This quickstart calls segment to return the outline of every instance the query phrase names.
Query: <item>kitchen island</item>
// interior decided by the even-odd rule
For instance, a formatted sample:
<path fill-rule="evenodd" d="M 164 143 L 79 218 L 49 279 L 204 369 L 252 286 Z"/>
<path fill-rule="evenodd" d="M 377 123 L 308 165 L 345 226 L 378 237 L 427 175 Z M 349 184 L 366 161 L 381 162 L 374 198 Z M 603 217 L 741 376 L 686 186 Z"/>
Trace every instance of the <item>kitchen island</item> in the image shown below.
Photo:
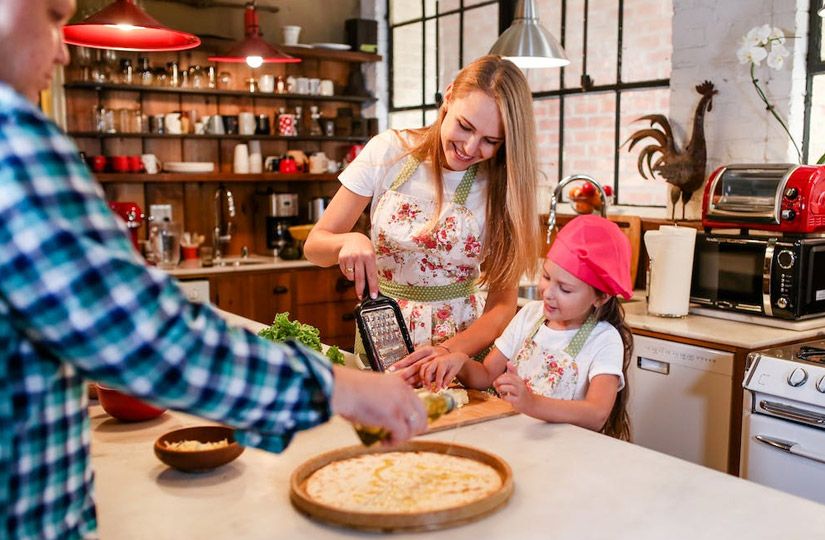
<path fill-rule="evenodd" d="M 550 425 L 522 415 L 518 415 L 421 437 L 473 446 L 499 455 L 511 465 L 516 489 L 508 505 L 476 523 L 429 533 L 392 535 L 396 538 L 419 537 L 477 540 L 481 538 L 545 538 L 578 540 L 611 538 L 644 539 L 684 538 L 697 539 L 819 538 L 825 530 L 825 506 L 570 425 Z M 209 422 L 171 411 L 153 421 L 136 424 L 118 423 L 95 405 L 91 407 L 93 464 L 96 474 L 100 539 L 229 539 L 315 539 L 376 536 L 315 523 L 294 509 L 289 500 L 289 477 L 298 466 L 317 453 L 359 443 L 351 425 L 337 416 L 326 425 L 298 434 L 286 451 L 280 455 L 249 448 L 231 464 L 207 473 L 185 474 L 168 468 L 153 455 L 153 441 L 166 431 Z"/>

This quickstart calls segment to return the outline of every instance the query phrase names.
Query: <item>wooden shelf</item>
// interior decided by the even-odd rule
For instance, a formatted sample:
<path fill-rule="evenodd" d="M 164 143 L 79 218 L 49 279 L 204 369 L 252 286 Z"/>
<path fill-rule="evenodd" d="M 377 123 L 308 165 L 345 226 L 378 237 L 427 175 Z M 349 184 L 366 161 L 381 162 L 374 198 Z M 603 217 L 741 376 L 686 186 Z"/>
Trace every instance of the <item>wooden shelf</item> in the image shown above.
<path fill-rule="evenodd" d="M 215 172 L 211 173 L 161 173 L 157 174 L 135 173 L 93 173 L 100 183 L 171 183 L 194 182 L 220 182 L 224 183 L 243 182 L 297 182 L 334 181 L 338 179 L 338 173 L 309 174 L 305 173 L 288 174 L 278 173 L 246 174 L 238 174 L 226 172 Z"/>
<path fill-rule="evenodd" d="M 358 51 L 340 51 L 328 49 L 299 47 L 279 45 L 279 48 L 290 55 L 302 58 L 310 58 L 322 60 L 344 61 L 348 62 L 363 63 L 378 62 L 383 59 L 382 55 L 366 53 Z"/>
<path fill-rule="evenodd" d="M 69 131 L 68 135 L 75 138 L 91 138 L 110 139 L 115 138 L 168 139 L 190 139 L 215 140 L 219 139 L 242 140 L 272 140 L 295 141 L 365 143 L 370 136 L 335 136 L 331 137 L 323 136 L 292 136 L 270 135 L 208 134 L 201 135 L 193 134 L 164 134 L 142 133 L 106 133 Z"/>
<path fill-rule="evenodd" d="M 339 102 L 368 103 L 376 101 L 375 97 L 370 95 L 366 96 L 339 95 L 327 96 L 308 94 L 282 94 L 263 92 L 251 92 L 244 90 L 234 90 L 203 88 L 184 88 L 136 85 L 113 83 L 104 83 L 89 81 L 75 81 L 64 84 L 64 89 L 72 89 L 91 90 L 99 92 L 106 91 L 122 91 L 127 92 L 196 95 L 202 95 L 222 97 L 237 97 L 257 99 L 276 99 L 288 101 L 322 101 Z"/>

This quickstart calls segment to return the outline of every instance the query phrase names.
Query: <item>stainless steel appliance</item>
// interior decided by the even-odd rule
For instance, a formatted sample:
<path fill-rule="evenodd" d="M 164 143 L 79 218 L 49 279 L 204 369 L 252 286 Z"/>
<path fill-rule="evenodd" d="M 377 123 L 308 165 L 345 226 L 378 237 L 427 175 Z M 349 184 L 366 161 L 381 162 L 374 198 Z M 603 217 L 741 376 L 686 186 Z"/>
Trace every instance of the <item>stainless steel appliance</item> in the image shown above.
<path fill-rule="evenodd" d="M 825 340 L 811 343 L 775 348 L 749 354 L 744 383 L 745 387 L 740 468 L 740 476 L 755 482 L 820 502 L 825 504 Z"/>
<path fill-rule="evenodd" d="M 264 255 L 278 257 L 284 248 L 293 245 L 293 240 L 288 230 L 289 227 L 296 224 L 298 219 L 298 195 L 291 193 L 263 193 L 258 195 L 256 206 L 257 213 L 263 214 L 256 219 L 256 223 L 263 225 L 263 230 L 256 234 L 256 251 Z"/>
<path fill-rule="evenodd" d="M 690 301 L 715 308 L 791 320 L 811 318 L 825 314 L 825 237 L 733 236 L 699 234 L 696 239 L 691 284 Z"/>
<path fill-rule="evenodd" d="M 318 197 L 311 200 L 308 204 L 308 215 L 310 222 L 314 223 L 318 222 L 330 201 L 330 198 L 324 197 Z"/>
<path fill-rule="evenodd" d="M 723 166 L 710 175 L 704 191 L 702 222 L 706 229 L 732 228 L 755 229 L 797 234 L 808 234 L 825 230 L 825 166 L 780 164 L 766 165 L 744 164 Z"/>
<path fill-rule="evenodd" d="M 724 472 L 728 471 L 733 353 L 642 336 L 634 335 L 634 348 L 631 365 L 627 375 L 630 389 L 628 406 L 631 428 L 631 441 L 636 444 Z"/>

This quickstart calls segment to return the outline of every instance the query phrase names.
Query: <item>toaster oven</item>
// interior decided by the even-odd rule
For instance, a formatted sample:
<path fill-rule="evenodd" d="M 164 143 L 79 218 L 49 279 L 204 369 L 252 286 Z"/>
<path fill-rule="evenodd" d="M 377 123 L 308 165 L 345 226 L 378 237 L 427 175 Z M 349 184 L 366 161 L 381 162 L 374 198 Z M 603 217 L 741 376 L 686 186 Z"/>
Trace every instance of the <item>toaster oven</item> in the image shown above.
<path fill-rule="evenodd" d="M 774 164 L 768 165 L 741 164 L 720 167 L 711 174 L 705 187 L 703 202 L 702 223 L 705 230 L 738 228 L 771 231 L 792 234 L 807 234 L 825 231 L 825 166 L 813 165 Z"/>

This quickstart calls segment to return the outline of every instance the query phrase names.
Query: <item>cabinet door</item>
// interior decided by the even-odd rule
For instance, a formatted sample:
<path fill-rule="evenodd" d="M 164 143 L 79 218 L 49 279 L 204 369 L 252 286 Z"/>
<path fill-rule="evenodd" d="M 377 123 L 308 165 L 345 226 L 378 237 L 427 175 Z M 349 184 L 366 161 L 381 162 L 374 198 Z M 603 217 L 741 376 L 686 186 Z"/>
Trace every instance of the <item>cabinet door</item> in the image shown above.
<path fill-rule="evenodd" d="M 289 272 L 238 272 L 210 277 L 210 298 L 213 304 L 226 311 L 266 324 L 271 324 L 276 313 L 284 311 L 290 311 L 292 307 L 291 276 Z"/>
<path fill-rule="evenodd" d="M 353 347 L 356 324 L 353 313 L 356 302 L 352 301 L 344 301 L 342 302 L 331 302 L 296 306 L 295 318 L 305 323 L 310 324 L 318 328 L 322 342 L 341 346 L 350 351 Z"/>
<path fill-rule="evenodd" d="M 358 302 L 354 290 L 354 283 L 346 279 L 337 267 L 322 269 L 301 270 L 295 272 L 295 293 L 296 301 L 299 305 L 349 301 L 354 305 Z"/>

